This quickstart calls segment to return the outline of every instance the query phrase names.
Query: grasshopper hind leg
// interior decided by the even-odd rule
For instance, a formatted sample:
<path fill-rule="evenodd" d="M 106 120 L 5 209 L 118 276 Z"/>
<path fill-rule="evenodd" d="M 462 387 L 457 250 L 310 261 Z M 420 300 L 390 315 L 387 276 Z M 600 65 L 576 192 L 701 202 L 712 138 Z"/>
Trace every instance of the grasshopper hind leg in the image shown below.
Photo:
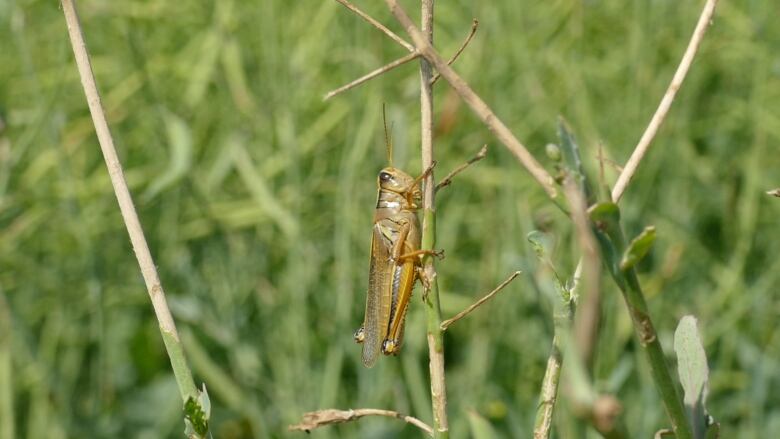
<path fill-rule="evenodd" d="M 402 346 L 405 328 L 404 322 L 401 322 L 400 329 L 399 327 L 397 338 L 388 338 L 383 341 L 381 349 L 384 355 L 398 355 L 400 351 Z M 404 314 L 403 320 L 405 321 L 406 316 Z"/>

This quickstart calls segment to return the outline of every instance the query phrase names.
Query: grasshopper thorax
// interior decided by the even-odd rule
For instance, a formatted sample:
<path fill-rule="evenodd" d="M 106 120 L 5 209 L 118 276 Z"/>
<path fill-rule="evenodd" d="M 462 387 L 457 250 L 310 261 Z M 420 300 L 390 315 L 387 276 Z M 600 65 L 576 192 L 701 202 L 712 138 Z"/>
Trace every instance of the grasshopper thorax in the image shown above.
<path fill-rule="evenodd" d="M 378 197 L 377 208 L 386 208 L 402 210 L 415 210 L 419 208 L 421 197 L 421 191 L 418 183 L 415 179 L 405 172 L 393 167 L 388 167 L 381 170 L 378 176 L 378 183 L 379 193 Z"/>

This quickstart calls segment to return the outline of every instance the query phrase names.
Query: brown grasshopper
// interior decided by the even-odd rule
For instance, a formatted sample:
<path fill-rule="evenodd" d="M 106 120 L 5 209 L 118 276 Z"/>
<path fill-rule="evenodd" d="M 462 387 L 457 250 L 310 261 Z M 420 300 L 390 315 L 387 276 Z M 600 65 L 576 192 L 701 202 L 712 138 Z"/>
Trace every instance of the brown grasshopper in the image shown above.
<path fill-rule="evenodd" d="M 415 281 L 422 278 L 420 271 L 420 256 L 430 254 L 441 256 L 441 252 L 420 249 L 421 241 L 420 225 L 416 212 L 421 206 L 420 181 L 432 171 L 435 162 L 419 177 L 413 178 L 405 172 L 392 166 L 392 144 L 386 139 L 390 166 L 381 170 L 377 179 L 378 193 L 371 240 L 369 281 L 363 325 L 354 334 L 355 341 L 363 344 L 362 361 L 366 367 L 372 367 L 381 351 L 384 355 L 397 354 L 400 350 L 403 338 L 405 318 Z M 387 129 L 385 125 L 385 133 L 387 139 Z"/>

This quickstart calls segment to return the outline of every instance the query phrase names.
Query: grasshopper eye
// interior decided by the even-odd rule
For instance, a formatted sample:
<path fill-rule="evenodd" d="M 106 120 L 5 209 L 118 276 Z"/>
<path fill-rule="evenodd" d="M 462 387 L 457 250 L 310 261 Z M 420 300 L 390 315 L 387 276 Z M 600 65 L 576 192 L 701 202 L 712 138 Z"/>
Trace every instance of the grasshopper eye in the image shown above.
<path fill-rule="evenodd" d="M 380 171 L 379 177 L 380 181 L 385 182 L 389 181 L 392 177 L 389 173 L 382 171 L 381 173 Z"/>

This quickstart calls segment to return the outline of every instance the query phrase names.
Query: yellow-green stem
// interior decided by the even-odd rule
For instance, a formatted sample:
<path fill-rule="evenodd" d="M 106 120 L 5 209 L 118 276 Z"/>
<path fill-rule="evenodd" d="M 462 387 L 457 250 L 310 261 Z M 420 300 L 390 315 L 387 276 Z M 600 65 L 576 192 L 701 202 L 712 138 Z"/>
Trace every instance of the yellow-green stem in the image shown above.
<path fill-rule="evenodd" d="M 438 284 L 435 273 L 433 257 L 428 256 L 423 261 L 423 269 L 429 283 L 430 289 L 427 293 L 426 307 L 427 321 L 427 338 L 429 350 L 430 379 L 435 438 L 448 438 L 449 431 L 446 407 L 447 403 L 444 364 L 444 352 L 442 331 L 440 327 L 442 321 L 440 308 Z M 421 150 L 423 171 L 433 163 L 434 158 L 433 147 L 433 122 L 432 67 L 426 59 L 420 59 L 421 105 Z M 435 245 L 435 224 L 434 183 L 433 172 L 424 179 L 422 239 L 421 248 L 433 250 Z M 433 0 L 422 0 L 421 5 L 422 31 L 427 41 L 433 43 Z"/>

